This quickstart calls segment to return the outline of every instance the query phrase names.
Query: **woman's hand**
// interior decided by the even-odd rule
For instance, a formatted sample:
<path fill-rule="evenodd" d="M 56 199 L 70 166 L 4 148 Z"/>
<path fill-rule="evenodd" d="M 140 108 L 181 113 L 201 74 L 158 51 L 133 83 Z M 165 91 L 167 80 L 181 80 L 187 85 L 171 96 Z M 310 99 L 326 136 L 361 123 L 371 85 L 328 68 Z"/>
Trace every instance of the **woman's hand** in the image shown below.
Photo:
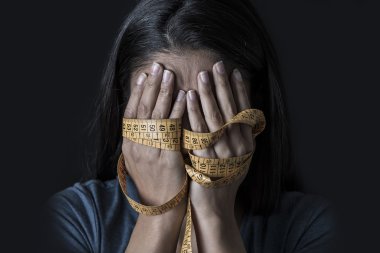
<path fill-rule="evenodd" d="M 178 193 L 184 183 L 186 175 L 184 165 L 183 157 L 180 151 L 172 151 L 162 150 L 133 142 L 123 137 L 122 151 L 125 159 L 127 170 L 137 187 L 141 201 L 146 205 L 160 205 L 165 203 Z M 129 118 L 147 119 L 174 118 L 182 118 L 186 105 L 186 99 L 185 92 L 180 91 L 172 107 L 171 108 L 174 83 L 174 74 L 167 70 L 164 71 L 161 65 L 157 64 L 153 64 L 151 74 L 147 77 L 143 72 L 133 85 L 131 97 L 125 110 L 124 117 Z M 127 248 L 125 252 L 131 252 L 135 253 L 144 252 L 174 252 L 177 246 L 178 236 L 186 209 L 186 197 L 176 207 L 161 215 L 151 216 L 139 215 Z"/>
<path fill-rule="evenodd" d="M 234 209 L 237 190 L 243 179 L 243 177 L 231 184 L 220 188 L 206 188 L 192 181 L 190 187 L 190 196 L 195 219 L 198 245 L 202 252 L 244 252 L 244 247 L 240 235 L 239 229 L 236 222 Z M 190 124 L 193 132 L 213 132 L 219 129 L 231 118 L 239 112 L 250 107 L 248 95 L 242 78 L 240 72 L 236 69 L 232 72 L 231 82 L 222 62 L 218 62 L 213 67 L 213 79 L 215 84 L 216 98 L 212 90 L 210 77 L 206 71 L 200 72 L 197 79 L 199 96 L 197 96 L 195 91 L 189 91 L 187 95 L 187 107 Z M 219 140 L 213 146 L 203 150 L 193 150 L 194 154 L 201 157 L 218 158 L 226 158 L 236 156 L 240 156 L 254 151 L 255 145 L 255 141 L 253 137 L 251 128 L 245 125 L 231 124 Z M 204 118 L 202 115 L 203 110 Z"/>
<path fill-rule="evenodd" d="M 182 155 L 180 151 L 173 151 L 163 150 L 139 144 L 123 138 L 122 151 L 125 159 L 127 170 L 137 187 L 142 203 L 146 205 L 160 205 L 165 203 L 177 194 L 180 190 L 185 181 L 184 163 Z M 131 95 L 124 113 L 124 118 L 151 119 L 182 118 L 186 105 L 186 99 L 185 92 L 180 90 L 172 108 L 171 105 L 174 86 L 174 78 L 173 73 L 168 70 L 164 70 L 160 64 L 154 63 L 149 76 L 142 72 L 133 86 Z"/>

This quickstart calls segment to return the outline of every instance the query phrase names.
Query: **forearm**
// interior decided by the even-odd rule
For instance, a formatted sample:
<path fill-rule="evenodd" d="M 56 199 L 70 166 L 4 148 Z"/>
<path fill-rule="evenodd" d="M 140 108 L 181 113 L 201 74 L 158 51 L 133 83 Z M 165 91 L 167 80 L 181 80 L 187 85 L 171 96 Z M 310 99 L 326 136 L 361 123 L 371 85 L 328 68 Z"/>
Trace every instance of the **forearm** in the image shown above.
<path fill-rule="evenodd" d="M 185 197 L 178 206 L 161 215 L 150 216 L 142 215 L 140 214 L 138 218 L 130 239 L 128 246 L 125 252 L 128 253 L 144 253 L 149 252 L 153 253 L 170 252 L 175 252 L 182 222 L 186 211 L 186 199 Z"/>
<path fill-rule="evenodd" d="M 195 207 L 193 213 L 195 225 L 199 252 L 203 252 L 212 253 L 216 252 L 219 253 L 241 253 L 246 252 L 243 241 L 241 237 L 239 228 L 236 222 L 233 212 L 229 212 L 227 215 L 223 214 L 218 214 L 210 212 L 206 213 L 202 211 L 198 212 Z"/>

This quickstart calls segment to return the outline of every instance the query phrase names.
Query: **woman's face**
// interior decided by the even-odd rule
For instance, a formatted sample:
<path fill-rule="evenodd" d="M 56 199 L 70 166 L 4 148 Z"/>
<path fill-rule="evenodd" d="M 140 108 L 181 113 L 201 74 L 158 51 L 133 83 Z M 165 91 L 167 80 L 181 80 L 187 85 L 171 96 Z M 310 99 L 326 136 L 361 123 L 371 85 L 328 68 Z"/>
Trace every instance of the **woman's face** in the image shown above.
<path fill-rule="evenodd" d="M 190 90 L 198 91 L 197 74 L 202 71 L 207 71 L 209 75 L 212 88 L 215 95 L 215 84 L 212 77 L 212 73 L 213 65 L 222 59 L 209 51 L 199 50 L 187 50 L 180 54 L 182 55 L 171 53 L 158 53 L 152 56 L 150 62 L 144 66 L 132 72 L 130 86 L 132 90 L 136 84 L 138 76 L 143 72 L 149 75 L 151 71 L 151 66 L 154 61 L 162 65 L 164 69 L 170 70 L 174 75 L 175 80 L 174 85 L 173 102 L 175 99 L 180 89 L 186 92 Z M 187 112 L 186 109 L 183 116 L 182 125 L 183 128 L 191 130 Z M 225 59 L 223 59 L 226 71 L 230 77 L 233 70 L 236 66 L 234 66 Z M 247 84 L 247 73 L 240 69 L 241 72 L 246 84 Z M 247 85 L 247 91 L 249 92 L 249 85 Z"/>

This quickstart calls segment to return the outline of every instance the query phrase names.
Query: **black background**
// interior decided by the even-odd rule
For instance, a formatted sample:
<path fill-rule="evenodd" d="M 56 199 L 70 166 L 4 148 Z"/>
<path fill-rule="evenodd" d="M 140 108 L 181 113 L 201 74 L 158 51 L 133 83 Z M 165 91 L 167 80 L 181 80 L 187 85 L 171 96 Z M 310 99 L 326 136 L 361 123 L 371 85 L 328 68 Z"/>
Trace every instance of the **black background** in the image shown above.
<path fill-rule="evenodd" d="M 267 28 L 278 52 L 289 106 L 292 135 L 298 172 L 305 191 L 324 195 L 335 204 L 342 233 L 340 238 L 341 252 L 380 252 L 379 239 L 380 233 L 379 182 L 379 104 L 380 14 L 379 1 L 353 0 L 328 1 L 324 0 L 255 0 L 255 5 Z M 1 19 L 1 51 L 2 55 L 1 96 L 1 215 L 1 252 L 19 252 L 36 247 L 40 225 L 37 219 L 39 207 L 50 195 L 71 185 L 82 178 L 81 157 L 83 146 L 84 127 L 89 119 L 91 106 L 98 88 L 107 57 L 120 24 L 134 2 L 130 1 L 38 1 L 3 3 Z"/>

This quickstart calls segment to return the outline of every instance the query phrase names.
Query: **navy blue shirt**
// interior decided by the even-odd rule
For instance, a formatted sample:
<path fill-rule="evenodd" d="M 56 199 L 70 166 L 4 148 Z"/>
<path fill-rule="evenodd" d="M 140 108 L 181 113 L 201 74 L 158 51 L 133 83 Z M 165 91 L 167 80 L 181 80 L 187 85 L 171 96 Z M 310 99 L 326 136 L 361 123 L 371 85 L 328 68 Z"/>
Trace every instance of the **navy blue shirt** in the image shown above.
<path fill-rule="evenodd" d="M 47 203 L 46 209 L 49 220 L 49 227 L 52 234 L 52 243 L 56 248 L 60 247 L 65 252 L 88 253 L 124 253 L 135 225 L 138 215 L 131 207 L 120 189 L 117 179 L 107 181 L 91 180 L 81 183 L 77 183 L 52 196 Z M 244 215 L 240 230 L 247 252 L 264 253 L 318 253 L 327 253 L 330 246 L 332 235 L 332 218 L 330 208 L 324 198 L 316 195 L 310 195 L 298 192 L 283 192 L 280 204 L 270 216 Z M 128 182 L 128 192 L 131 197 L 138 200 L 137 190 L 132 181 Z"/>

